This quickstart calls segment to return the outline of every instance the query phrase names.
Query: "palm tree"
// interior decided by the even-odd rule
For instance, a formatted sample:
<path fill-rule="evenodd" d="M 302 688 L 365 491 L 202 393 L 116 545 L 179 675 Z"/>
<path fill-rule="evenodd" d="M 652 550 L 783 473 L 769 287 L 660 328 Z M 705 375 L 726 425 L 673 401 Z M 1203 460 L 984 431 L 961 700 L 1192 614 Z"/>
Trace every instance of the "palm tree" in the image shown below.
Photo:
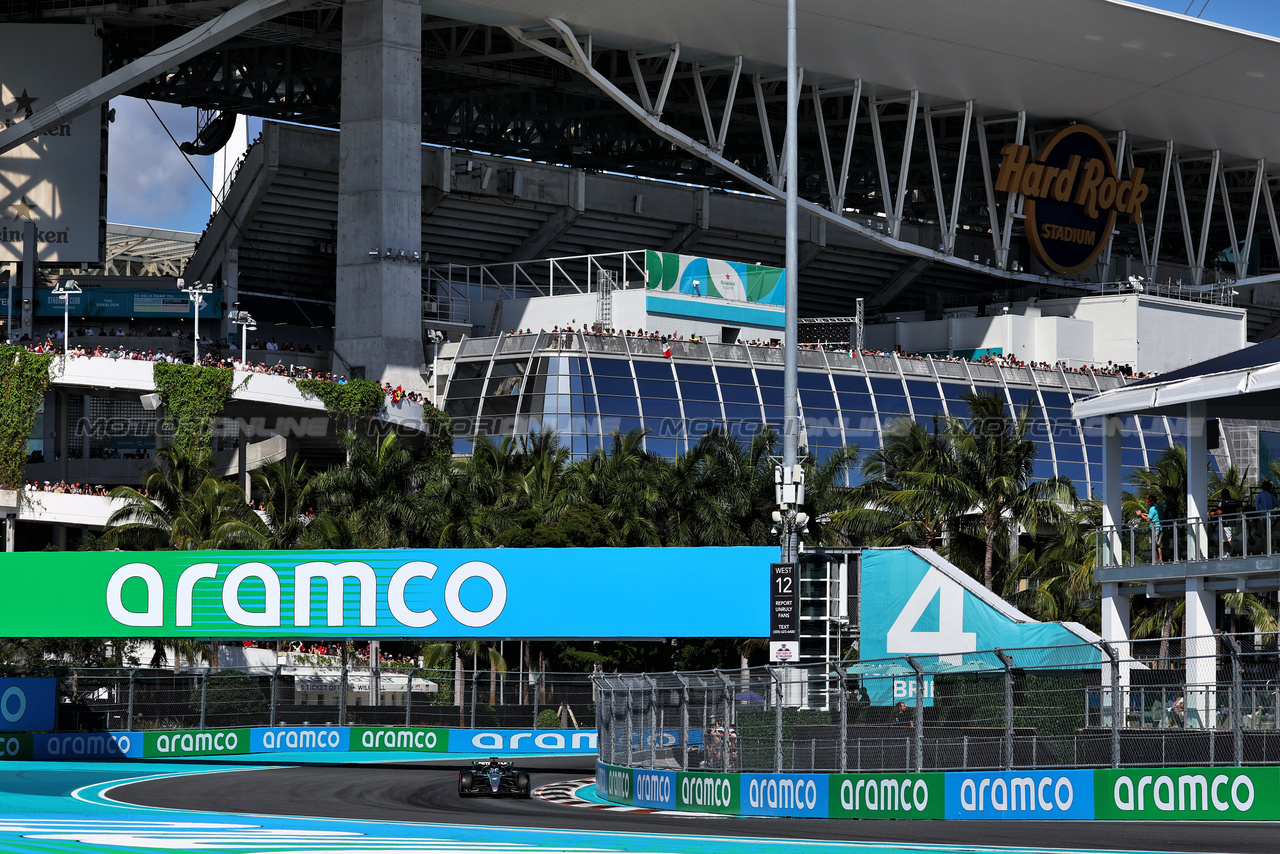
<path fill-rule="evenodd" d="M 637 429 L 623 435 L 615 431 L 610 449 L 598 448 L 592 455 L 571 465 L 566 472 L 566 502 L 573 504 L 597 504 L 620 534 L 619 546 L 656 546 L 661 544 L 659 525 L 663 503 L 663 471 L 666 461 L 644 449 L 643 440 L 648 431 Z"/>
<path fill-rule="evenodd" d="M 190 456 L 172 446 L 159 450 L 155 464 L 144 475 L 144 488 L 116 487 L 110 496 L 124 500 L 124 505 L 110 516 L 102 545 L 154 549 L 226 549 L 260 547 L 264 541 L 263 526 L 247 505 L 243 491 L 234 483 L 218 479 L 210 474 L 211 460 L 207 450 Z"/>
<path fill-rule="evenodd" d="M 983 584 L 994 591 L 994 561 L 997 537 L 1010 534 L 1014 521 L 1034 536 L 1039 525 L 1046 524 L 1058 529 L 1067 523 L 1068 517 L 1062 506 L 1075 506 L 1077 502 L 1075 491 L 1068 478 L 1057 476 L 1037 481 L 1031 479 L 1039 447 L 1029 437 L 1033 423 L 1032 408 L 1029 404 L 1011 418 L 999 396 L 971 392 L 962 397 L 971 410 L 969 420 L 952 419 L 950 428 L 956 464 L 956 485 L 963 486 L 970 506 L 980 516 L 980 531 L 984 541 Z"/>
<path fill-rule="evenodd" d="M 889 424 L 882 446 L 868 454 L 863 463 L 864 481 L 851 490 L 848 507 L 834 514 L 833 520 L 853 542 L 871 545 L 914 545 L 938 549 L 947 533 L 954 533 L 956 519 L 970 507 L 968 491 L 959 483 L 951 436 L 939 430 L 936 419 L 932 431 L 914 420 L 903 418 Z"/>
<path fill-rule="evenodd" d="M 174 521 L 170 543 L 174 549 L 201 550 L 251 548 L 263 548 L 268 539 L 263 523 L 246 502 L 244 493 L 237 484 L 207 476 L 190 496 L 183 501 L 181 511 Z"/>
<path fill-rule="evenodd" d="M 498 443 L 488 436 L 480 436 L 474 441 L 472 454 L 456 468 L 434 482 L 431 504 L 438 533 L 436 540 L 439 547 L 472 548 L 492 546 L 501 534 L 515 522 L 517 507 L 513 499 L 512 486 L 521 480 L 524 473 L 518 469 L 518 454 L 513 453 L 514 441 L 509 437 Z M 531 493 L 539 493 L 542 485 L 532 481 L 528 486 Z"/>
<path fill-rule="evenodd" d="M 370 548 L 402 548 L 416 545 L 421 539 L 427 522 L 420 496 L 429 474 L 412 449 L 391 432 L 378 441 L 370 441 L 353 432 L 345 432 L 340 439 L 347 454 L 347 463 L 319 474 L 312 481 L 312 490 L 319 497 L 322 510 L 331 516 L 346 518 L 361 545 Z"/>
<path fill-rule="evenodd" d="M 708 545 L 736 545 L 741 543 L 743 535 L 735 518 L 734 509 L 741 496 L 740 485 L 733 476 L 740 468 L 722 464 L 742 448 L 738 442 L 721 429 L 714 429 L 706 434 L 693 446 L 670 462 L 663 472 L 662 492 L 665 504 L 662 520 L 662 540 L 669 545 L 695 546 Z"/>
<path fill-rule="evenodd" d="M 103 539 L 105 547 L 127 546 L 142 549 L 172 548 L 171 540 L 175 522 L 182 511 L 183 502 L 210 473 L 212 464 L 209 451 L 194 455 L 184 454 L 172 445 L 157 451 L 155 464 L 144 473 L 143 489 L 121 486 L 112 490 L 111 497 L 124 500 L 124 505 L 110 516 Z"/>
<path fill-rule="evenodd" d="M 263 519 L 268 533 L 264 547 L 274 549 L 294 549 L 302 547 L 308 539 L 308 529 L 311 522 L 312 488 L 310 474 L 304 461 L 299 456 L 292 459 L 273 462 L 254 472 L 252 478 L 261 502 Z"/>

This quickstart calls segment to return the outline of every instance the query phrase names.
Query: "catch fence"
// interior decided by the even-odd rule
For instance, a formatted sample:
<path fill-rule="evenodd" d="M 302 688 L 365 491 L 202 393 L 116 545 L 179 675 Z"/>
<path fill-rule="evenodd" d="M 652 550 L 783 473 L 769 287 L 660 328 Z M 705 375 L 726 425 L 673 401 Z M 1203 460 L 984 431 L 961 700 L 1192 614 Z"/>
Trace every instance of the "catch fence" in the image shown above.
<path fill-rule="evenodd" d="M 1280 763 L 1280 674 L 1275 633 L 1025 648 L 907 656 L 877 660 L 700 672 L 597 675 L 600 759 L 608 764 L 659 769 L 770 772 L 918 772 L 922 771 L 1275 764 Z"/>
<path fill-rule="evenodd" d="M 283 665 L 272 668 L 164 669 L 11 669 L 0 671 L 0 676 L 54 677 L 57 685 L 56 731 L 131 731 L 275 726 L 432 726 L 511 729 L 595 729 L 594 685 L 584 673 L 466 671 L 461 673 L 415 668 L 370 670 L 366 667 L 292 667 Z"/>

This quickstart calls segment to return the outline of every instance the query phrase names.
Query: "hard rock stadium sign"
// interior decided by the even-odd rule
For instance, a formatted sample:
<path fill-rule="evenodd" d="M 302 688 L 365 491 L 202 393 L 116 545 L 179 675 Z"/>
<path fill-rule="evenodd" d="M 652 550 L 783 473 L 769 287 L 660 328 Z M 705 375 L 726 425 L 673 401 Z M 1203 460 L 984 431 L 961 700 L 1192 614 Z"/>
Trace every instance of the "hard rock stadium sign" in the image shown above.
<path fill-rule="evenodd" d="M 1032 162 L 1029 145 L 1005 145 L 995 190 L 1020 194 L 1025 198 L 1024 210 L 1027 235 L 1034 256 L 1049 269 L 1060 274 L 1075 274 L 1091 266 L 1104 251 L 1113 232 L 1118 214 L 1125 213 L 1133 224 L 1142 223 L 1141 206 L 1150 193 L 1143 181 L 1144 169 L 1134 168 L 1130 177 L 1122 181 L 1110 146 L 1096 129 L 1076 124 L 1060 131 L 1042 147 Z"/>

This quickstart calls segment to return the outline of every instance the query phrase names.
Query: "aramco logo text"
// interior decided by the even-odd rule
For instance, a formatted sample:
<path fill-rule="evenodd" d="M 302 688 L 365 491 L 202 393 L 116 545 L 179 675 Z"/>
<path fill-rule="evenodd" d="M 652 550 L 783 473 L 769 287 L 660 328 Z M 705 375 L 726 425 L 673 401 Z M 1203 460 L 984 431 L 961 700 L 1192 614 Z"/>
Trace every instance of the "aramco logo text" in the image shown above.
<path fill-rule="evenodd" d="M 1036 258 L 1052 271 L 1069 274 L 1080 272 L 1093 264 L 1108 245 L 1118 213 L 1125 213 L 1133 224 L 1142 224 L 1141 206 L 1150 193 L 1143 181 L 1144 169 L 1136 167 L 1128 179 L 1121 180 L 1111 148 L 1098 131 L 1085 125 L 1073 125 L 1059 132 L 1041 148 L 1034 161 L 1030 160 L 1029 146 L 1009 144 L 1002 149 L 1003 158 L 995 188 L 1001 192 L 1020 193 L 1025 199 L 1024 211 L 1028 241 Z"/>

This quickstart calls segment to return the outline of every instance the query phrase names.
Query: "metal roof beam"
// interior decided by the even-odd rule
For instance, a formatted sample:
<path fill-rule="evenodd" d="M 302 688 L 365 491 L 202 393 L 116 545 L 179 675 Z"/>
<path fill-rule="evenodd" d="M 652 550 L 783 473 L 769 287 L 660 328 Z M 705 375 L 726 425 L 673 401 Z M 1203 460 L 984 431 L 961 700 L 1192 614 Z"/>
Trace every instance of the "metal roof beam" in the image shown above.
<path fill-rule="evenodd" d="M 319 5 L 325 0 L 246 0 L 217 17 L 91 84 L 58 100 L 54 105 L 36 112 L 31 118 L 15 124 L 0 132 L 0 154 L 5 152 L 38 136 L 47 129 L 63 123 L 128 91 L 138 84 L 153 78 L 167 69 L 181 64 L 265 21 L 282 14 Z"/>

